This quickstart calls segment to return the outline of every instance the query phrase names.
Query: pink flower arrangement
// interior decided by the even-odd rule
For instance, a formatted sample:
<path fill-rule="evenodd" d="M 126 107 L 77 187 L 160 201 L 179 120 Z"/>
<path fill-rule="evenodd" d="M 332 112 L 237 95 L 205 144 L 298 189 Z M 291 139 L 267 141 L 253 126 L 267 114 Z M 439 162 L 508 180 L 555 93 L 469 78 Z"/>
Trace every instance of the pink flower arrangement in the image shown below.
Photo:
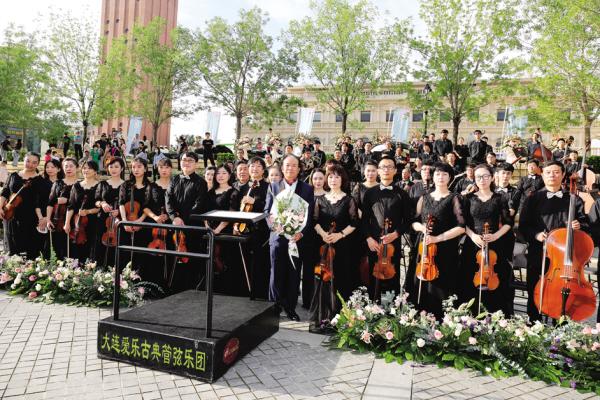
<path fill-rule="evenodd" d="M 388 330 L 385 334 L 386 339 L 388 340 L 392 340 L 394 337 L 394 336 L 393 332 L 389 331 Z"/>
<path fill-rule="evenodd" d="M 3 284 L 12 280 L 12 277 L 7 273 L 5 272 L 0 275 L 0 284 Z"/>
<path fill-rule="evenodd" d="M 372 334 L 366 330 L 364 330 L 361 335 L 361 339 L 363 342 L 368 344 L 372 342 L 371 341 Z"/>
<path fill-rule="evenodd" d="M 28 279 L 29 279 L 30 282 L 33 282 L 37 280 L 37 276 L 35 275 L 30 275 Z"/>
<path fill-rule="evenodd" d="M 444 336 L 442 332 L 438 330 L 435 330 L 434 333 L 434 338 L 437 340 L 441 340 Z"/>
<path fill-rule="evenodd" d="M 33 291 L 29 293 L 28 297 L 29 299 L 33 299 L 37 297 L 38 296 L 37 292 Z"/>

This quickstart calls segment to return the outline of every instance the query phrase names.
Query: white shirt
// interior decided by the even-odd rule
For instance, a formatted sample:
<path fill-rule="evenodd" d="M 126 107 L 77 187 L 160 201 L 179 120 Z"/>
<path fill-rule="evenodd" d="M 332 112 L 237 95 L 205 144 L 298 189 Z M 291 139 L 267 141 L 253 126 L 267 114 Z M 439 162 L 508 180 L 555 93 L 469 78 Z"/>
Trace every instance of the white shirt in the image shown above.
<path fill-rule="evenodd" d="M 291 191 L 294 192 L 295 192 L 298 181 L 298 179 L 295 180 L 291 185 L 286 182 L 285 177 L 283 180 L 285 189 L 291 188 Z"/>

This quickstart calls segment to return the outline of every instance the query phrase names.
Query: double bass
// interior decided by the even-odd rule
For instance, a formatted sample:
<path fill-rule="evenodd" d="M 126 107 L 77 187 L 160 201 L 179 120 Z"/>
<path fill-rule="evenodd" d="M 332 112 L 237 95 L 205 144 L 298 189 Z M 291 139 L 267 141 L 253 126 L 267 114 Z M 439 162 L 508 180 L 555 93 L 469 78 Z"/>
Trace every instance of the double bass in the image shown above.
<path fill-rule="evenodd" d="M 592 316 L 596 309 L 596 297 L 591 283 L 585 279 L 584 268 L 591 258 L 594 250 L 594 244 L 592 238 L 586 233 L 580 230 L 573 230 L 572 223 L 575 219 L 575 213 L 577 194 L 577 177 L 574 173 L 570 178 L 570 199 L 567 226 L 563 228 L 554 229 L 548 235 L 544 243 L 544 247 L 541 277 L 535 288 L 534 295 L 534 302 L 540 313 L 555 319 L 566 316 L 576 321 L 582 321 Z M 550 260 L 547 273 L 545 270 L 546 257 Z"/>
<path fill-rule="evenodd" d="M 499 285 L 499 278 L 493 267 L 497 264 L 497 255 L 495 251 L 489 249 L 489 243 L 485 240 L 481 249 L 476 254 L 476 259 L 480 269 L 474 274 L 473 283 L 479 292 L 478 313 L 481 312 L 482 291 L 492 291 L 497 289 Z M 490 232 L 490 227 L 488 222 L 484 223 L 483 235 L 488 235 Z"/>
<path fill-rule="evenodd" d="M 539 136 L 540 139 L 539 146 L 536 147 L 530 157 L 536 159 L 545 163 L 553 160 L 553 155 L 552 151 L 545 146 L 544 145 L 542 139 L 541 132 Z"/>
<path fill-rule="evenodd" d="M 22 191 L 30 187 L 33 178 L 26 180 L 18 191 L 10 196 L 9 200 L 5 203 L 2 209 L 4 214 L 4 219 L 8 221 L 13 219 L 15 215 L 17 209 L 22 205 L 23 201 Z"/>
<path fill-rule="evenodd" d="M 437 254 L 437 245 L 433 243 L 425 245 L 425 241 L 429 236 L 433 226 L 434 221 L 434 217 L 430 214 L 427 219 L 426 227 L 426 231 L 423 236 L 423 240 L 419 244 L 418 249 L 419 257 L 416 269 L 416 275 L 419 280 L 418 299 L 417 303 L 420 303 L 422 284 L 423 281 L 433 281 L 439 277 L 439 270 L 435 262 L 435 257 Z"/>
<path fill-rule="evenodd" d="M 314 272 L 315 276 L 319 277 L 323 282 L 329 282 L 333 277 L 333 263 L 335 256 L 335 251 L 334 246 L 328 243 L 324 243 L 320 248 L 320 260 L 318 264 L 314 268 Z M 336 227 L 336 223 L 332 221 L 330 228 L 327 233 L 330 234 L 334 232 Z"/>

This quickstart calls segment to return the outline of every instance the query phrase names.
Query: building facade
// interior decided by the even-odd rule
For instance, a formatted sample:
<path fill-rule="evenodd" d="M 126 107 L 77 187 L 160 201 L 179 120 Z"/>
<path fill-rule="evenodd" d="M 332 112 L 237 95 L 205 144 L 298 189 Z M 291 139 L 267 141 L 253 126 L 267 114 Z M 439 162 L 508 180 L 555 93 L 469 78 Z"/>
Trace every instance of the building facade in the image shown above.
<path fill-rule="evenodd" d="M 425 120 L 427 120 L 427 132 L 439 134 L 442 129 L 448 129 L 451 138 L 453 126 L 448 113 L 431 111 L 426 114 L 423 110 L 412 110 L 408 104 L 407 96 L 391 85 L 376 91 L 368 91 L 367 106 L 362 110 L 356 110 L 349 116 L 346 134 L 354 139 L 365 138 L 375 142 L 377 137 L 389 136 L 393 117 L 392 110 L 400 108 L 409 109 L 409 137 L 421 137 L 425 130 Z M 488 138 L 490 144 L 499 147 L 502 140 L 502 134 L 505 129 L 507 105 L 515 105 L 520 99 L 507 97 L 499 101 L 482 107 L 468 119 L 464 119 L 460 124 L 459 137 L 464 137 L 466 142 L 470 142 L 474 129 L 481 129 Z M 303 99 L 307 106 L 316 108 L 311 135 L 320 139 L 326 152 L 330 152 L 334 149 L 336 141 L 341 136 L 341 116 L 326 107 L 318 105 L 314 92 L 309 87 L 297 86 L 288 88 L 288 95 Z M 285 142 L 295 136 L 298 125 L 293 122 L 273 126 L 273 132 L 278 133 Z M 572 126 L 560 133 L 561 137 L 575 136 L 575 147 L 582 147 L 584 136 L 583 126 Z M 254 139 L 260 137 L 265 138 L 266 129 L 257 131 L 246 124 L 242 130 L 242 134 Z M 597 121 L 592 127 L 591 138 L 600 137 L 600 125 Z M 414 88 L 422 92 L 425 82 L 414 82 Z M 550 143 L 554 135 L 543 134 L 544 143 Z M 527 126 L 526 132 L 534 131 L 536 126 Z M 524 134 L 526 140 L 530 135 Z M 295 114 L 290 119 L 295 120 Z"/>
<path fill-rule="evenodd" d="M 161 40 L 162 44 L 168 43 L 169 39 L 168 33 L 176 27 L 177 23 L 178 0 L 102 0 L 101 35 L 105 40 L 102 55 L 107 55 L 114 39 L 129 32 L 133 27 L 135 23 L 146 25 L 156 17 L 162 17 L 166 22 L 166 29 Z M 105 121 L 98 129 L 97 134 L 108 133 L 115 129 L 127 132 L 130 118 L 124 117 Z M 159 145 L 168 145 L 170 138 L 170 120 L 163 123 L 158 132 L 157 140 Z M 144 120 L 140 137 L 147 136 L 151 141 L 152 135 L 152 126 Z"/>

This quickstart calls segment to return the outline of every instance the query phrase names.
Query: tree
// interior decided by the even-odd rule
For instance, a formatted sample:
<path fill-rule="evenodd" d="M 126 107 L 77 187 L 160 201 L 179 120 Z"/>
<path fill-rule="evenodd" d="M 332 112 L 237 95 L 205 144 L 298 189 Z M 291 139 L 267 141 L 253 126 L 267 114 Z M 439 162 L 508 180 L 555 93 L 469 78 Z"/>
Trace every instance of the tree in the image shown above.
<path fill-rule="evenodd" d="M 198 109 L 189 100 L 189 96 L 193 94 L 196 88 L 193 70 L 192 54 L 190 48 L 191 39 L 189 31 L 179 28 L 172 30 L 168 36 L 171 42 L 161 43 L 166 27 L 166 20 L 156 16 L 147 26 L 135 25 L 130 36 L 125 35 L 113 41 L 110 51 L 101 69 L 101 78 L 100 93 L 107 94 L 102 98 L 99 112 L 105 117 L 113 117 L 134 115 L 144 118 L 152 127 L 152 141 L 157 144 L 157 133 L 161 125 L 173 117 L 182 117 L 192 113 Z"/>
<path fill-rule="evenodd" d="M 368 92 L 379 89 L 383 82 L 398 79 L 402 74 L 401 66 L 406 65 L 406 42 L 409 25 L 404 21 L 378 29 L 374 28 L 378 19 L 377 9 L 364 0 L 359 1 L 353 5 L 347 0 L 325 0 L 319 3 L 312 1 L 311 6 L 314 15 L 299 21 L 291 21 L 285 47 L 293 48 L 297 52 L 310 80 L 318 85 L 311 88 L 319 103 L 327 106 L 342 117 L 342 133 L 346 132 L 349 114 L 365 106 Z"/>
<path fill-rule="evenodd" d="M 600 3 L 596 0 L 577 1 L 557 0 L 540 0 L 537 4 L 537 32 L 539 36 L 533 42 L 531 62 L 532 71 L 535 75 L 533 90 L 541 119 L 557 121 L 556 128 L 563 127 L 574 122 L 583 125 L 586 144 L 591 140 L 591 125 L 600 117 L 600 24 L 598 17 Z M 568 110 L 574 110 L 578 113 L 576 122 L 564 117 Z"/>
<path fill-rule="evenodd" d="M 253 116 L 255 121 L 264 120 L 264 112 L 272 112 L 274 107 L 280 104 L 285 107 L 287 102 L 279 103 L 281 90 L 296 79 L 299 73 L 296 56 L 284 46 L 276 53 L 272 50 L 273 39 L 264 32 L 263 28 L 268 22 L 267 14 L 257 7 L 249 10 L 240 10 L 238 21 L 229 26 L 223 18 L 217 17 L 208 22 L 204 31 L 199 30 L 195 34 L 195 62 L 198 75 L 202 82 L 202 90 L 199 94 L 206 104 L 220 106 L 236 118 L 236 138 L 240 139 L 243 118 Z"/>
<path fill-rule="evenodd" d="M 49 26 L 46 38 L 46 55 L 53 70 L 54 90 L 57 95 L 68 103 L 71 110 L 76 114 L 83 129 L 83 141 L 87 140 L 88 127 L 93 123 L 93 114 L 98 98 L 98 71 L 100 63 L 100 41 L 97 27 L 91 17 L 84 18 L 76 17 L 65 11 L 60 12 L 51 14 Z"/>
<path fill-rule="evenodd" d="M 469 114 L 477 112 L 480 107 L 488 103 L 504 89 L 503 82 L 515 72 L 509 56 L 511 51 L 519 50 L 521 33 L 526 21 L 520 12 L 521 0 L 421 0 L 420 16 L 428 30 L 427 38 L 415 37 L 410 44 L 416 55 L 416 62 L 412 74 L 416 79 L 430 83 L 432 87 L 430 106 L 441 109 L 448 108 L 453 125 L 453 139 L 456 144 L 458 136 L 460 124 Z M 407 89 L 410 98 L 417 102 L 421 101 L 413 90 Z"/>
<path fill-rule="evenodd" d="M 51 67 L 44 59 L 35 34 L 29 34 L 11 27 L 5 31 L 5 44 L 0 47 L 0 125 L 11 125 L 21 128 L 25 132 L 32 130 L 42 131 L 50 115 L 61 110 L 63 106 L 53 94 L 52 90 Z"/>

